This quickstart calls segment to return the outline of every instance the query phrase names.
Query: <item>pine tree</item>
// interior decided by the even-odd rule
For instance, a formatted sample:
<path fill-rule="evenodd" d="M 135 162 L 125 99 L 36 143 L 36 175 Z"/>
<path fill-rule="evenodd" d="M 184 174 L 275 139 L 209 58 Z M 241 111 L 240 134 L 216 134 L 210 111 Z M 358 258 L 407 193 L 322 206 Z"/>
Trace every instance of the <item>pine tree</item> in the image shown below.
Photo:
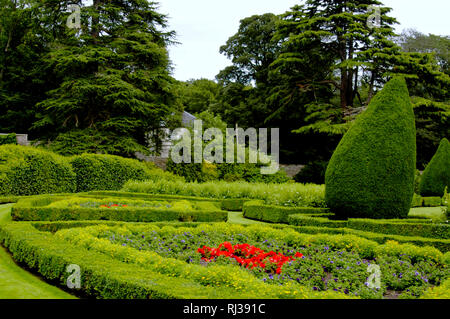
<path fill-rule="evenodd" d="M 172 93 L 173 79 L 169 76 L 170 64 L 166 47 L 172 40 L 174 33 L 164 31 L 166 27 L 166 17 L 156 11 L 157 4 L 143 0 L 117 1 L 94 0 L 92 6 L 81 8 L 81 29 L 68 29 L 65 25 L 69 13 L 65 13 L 69 1 L 55 3 L 51 0 L 47 0 L 42 10 L 42 14 L 56 30 L 51 52 L 46 56 L 46 66 L 57 80 L 58 85 L 48 92 L 48 98 L 38 104 L 40 120 L 35 123 L 33 128 L 51 140 L 61 135 L 60 140 L 66 140 L 63 134 L 88 135 L 99 135 L 103 137 L 93 151 L 108 152 L 120 155 L 133 156 L 136 151 L 147 152 L 147 134 L 162 126 L 171 127 L 171 114 L 175 114 L 175 99 Z"/>

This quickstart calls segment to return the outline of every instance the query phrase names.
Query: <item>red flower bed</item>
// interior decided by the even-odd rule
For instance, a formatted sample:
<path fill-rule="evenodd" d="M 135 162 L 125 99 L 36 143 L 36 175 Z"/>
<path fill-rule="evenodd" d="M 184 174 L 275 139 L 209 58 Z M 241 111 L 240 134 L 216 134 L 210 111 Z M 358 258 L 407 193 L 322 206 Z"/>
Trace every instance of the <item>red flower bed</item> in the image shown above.
<path fill-rule="evenodd" d="M 234 259 L 241 265 L 247 268 L 251 268 L 260 267 L 264 269 L 268 272 L 280 274 L 282 270 L 282 266 L 286 263 L 296 259 L 297 258 L 302 258 L 303 254 L 297 252 L 294 256 L 286 256 L 280 253 L 276 253 L 272 251 L 268 252 L 254 246 L 247 244 L 237 244 L 233 246 L 228 242 L 224 242 L 215 248 L 204 246 L 196 251 L 202 255 L 202 260 L 209 262 L 213 261 L 217 257 L 223 256 Z"/>

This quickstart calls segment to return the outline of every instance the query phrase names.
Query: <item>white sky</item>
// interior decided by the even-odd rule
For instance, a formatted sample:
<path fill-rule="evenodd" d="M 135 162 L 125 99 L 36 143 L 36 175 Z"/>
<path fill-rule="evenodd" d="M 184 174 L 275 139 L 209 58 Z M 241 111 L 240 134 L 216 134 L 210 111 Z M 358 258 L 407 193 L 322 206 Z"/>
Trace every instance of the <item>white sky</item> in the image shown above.
<path fill-rule="evenodd" d="M 203 78 L 213 79 L 224 67 L 231 64 L 227 58 L 219 53 L 220 46 L 225 44 L 228 38 L 237 32 L 240 20 L 255 14 L 271 13 L 280 14 L 285 12 L 294 5 L 303 2 L 299 0 L 167 0 L 157 0 L 160 4 L 160 12 L 169 15 L 169 29 L 177 32 L 177 41 L 182 44 L 170 47 L 170 55 L 174 68 L 173 76 L 179 80 L 183 80 Z M 394 8 L 390 15 L 396 18 L 400 24 L 396 28 L 397 33 L 408 28 L 414 28 L 425 34 L 431 33 L 441 35 L 450 35 L 450 0 L 381 0 L 385 6 Z"/>

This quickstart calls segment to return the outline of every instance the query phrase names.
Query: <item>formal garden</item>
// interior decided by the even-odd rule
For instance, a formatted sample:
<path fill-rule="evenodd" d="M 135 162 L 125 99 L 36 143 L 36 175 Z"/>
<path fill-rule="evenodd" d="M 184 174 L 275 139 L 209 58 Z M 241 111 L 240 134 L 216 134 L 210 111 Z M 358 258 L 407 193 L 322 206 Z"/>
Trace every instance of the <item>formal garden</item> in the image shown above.
<path fill-rule="evenodd" d="M 254 9 L 240 12 L 253 1 L 176 1 L 157 2 L 144 0 L 106 1 L 0 0 L 0 299 L 144 299 L 171 300 L 165 311 L 175 307 L 175 300 L 245 300 L 316 299 L 377 300 L 386 305 L 391 300 L 450 299 L 450 36 L 420 33 L 404 24 L 405 6 L 431 17 L 446 11 L 443 5 L 430 14 L 431 3 L 419 8 L 405 2 L 393 10 L 377 0 L 300 0 L 289 8 L 286 1 L 254 1 Z M 215 54 L 227 57 L 229 65 L 209 64 Z M 431 24 L 421 18 L 414 21 L 425 32 Z M 220 40 L 215 50 L 202 47 Z M 177 73 L 191 66 L 189 76 Z M 400 23 L 391 13 L 400 14 Z"/>
<path fill-rule="evenodd" d="M 88 154 L 66 157 L 32 146 L 0 145 L 0 183 L 1 205 L 0 241 L 18 265 L 73 296 L 84 298 L 239 299 L 325 299 L 338 298 L 389 299 L 450 298 L 450 226 L 448 222 L 450 171 L 450 143 L 444 138 L 426 170 L 418 177 L 415 168 L 415 130 L 413 114 L 404 79 L 396 77 L 389 82 L 345 135 L 335 151 L 327 168 L 325 185 L 303 184 L 287 181 L 279 183 L 232 181 L 186 182 L 184 177 L 159 169 L 152 164 L 110 155 Z M 79 267 L 79 287 L 70 289 L 71 272 L 67 267 Z M 209 163 L 209 170 L 218 170 L 215 165 Z M 183 169 L 195 169 L 194 163 Z M 377 273 L 369 271 L 375 266 Z"/>

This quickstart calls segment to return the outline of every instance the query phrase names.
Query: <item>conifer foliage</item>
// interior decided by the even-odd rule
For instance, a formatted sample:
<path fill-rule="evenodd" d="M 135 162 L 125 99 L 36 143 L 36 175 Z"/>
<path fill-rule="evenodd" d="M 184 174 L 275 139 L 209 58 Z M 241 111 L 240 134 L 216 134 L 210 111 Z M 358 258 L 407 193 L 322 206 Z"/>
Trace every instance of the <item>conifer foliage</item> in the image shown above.
<path fill-rule="evenodd" d="M 333 155 L 327 168 L 325 180 L 326 188 L 326 203 L 335 214 L 342 217 L 377 218 L 405 218 L 408 214 L 414 190 L 414 176 L 416 161 L 415 123 L 413 110 L 405 80 L 401 77 L 396 77 L 387 83 L 381 92 L 377 94 L 369 105 L 367 110 L 357 118 L 354 124 L 344 136 Z"/>
<path fill-rule="evenodd" d="M 438 196 L 442 197 L 444 195 L 444 191 L 446 187 L 450 188 L 450 143 L 445 137 L 440 143 L 439 147 L 436 153 L 433 157 L 430 162 L 427 166 L 422 176 L 420 187 L 420 191 L 422 196 Z"/>
<path fill-rule="evenodd" d="M 174 81 L 169 74 L 170 64 L 166 47 L 172 41 L 173 33 L 164 31 L 167 22 L 165 16 L 157 12 L 155 3 L 144 0 L 114 1 L 94 0 L 92 6 L 81 8 L 81 29 L 71 29 L 64 26 L 69 14 L 55 15 L 55 19 L 59 19 L 59 32 L 52 43 L 52 49 L 46 58 L 46 67 L 52 71 L 56 85 L 48 93 L 48 97 L 38 104 L 39 119 L 34 125 L 34 130 L 46 132 L 49 140 L 61 135 L 77 132 L 93 135 L 97 134 L 104 135 L 108 145 L 114 145 L 113 153 L 123 155 L 131 155 L 136 151 L 146 152 L 146 137 L 148 133 L 164 124 L 168 125 L 174 106 L 171 90 Z M 50 8 L 60 12 L 55 6 L 60 6 L 60 2 L 54 3 L 49 1 L 43 9 L 43 15 L 52 15 Z M 62 8 L 67 7 L 68 2 L 63 3 Z"/>

